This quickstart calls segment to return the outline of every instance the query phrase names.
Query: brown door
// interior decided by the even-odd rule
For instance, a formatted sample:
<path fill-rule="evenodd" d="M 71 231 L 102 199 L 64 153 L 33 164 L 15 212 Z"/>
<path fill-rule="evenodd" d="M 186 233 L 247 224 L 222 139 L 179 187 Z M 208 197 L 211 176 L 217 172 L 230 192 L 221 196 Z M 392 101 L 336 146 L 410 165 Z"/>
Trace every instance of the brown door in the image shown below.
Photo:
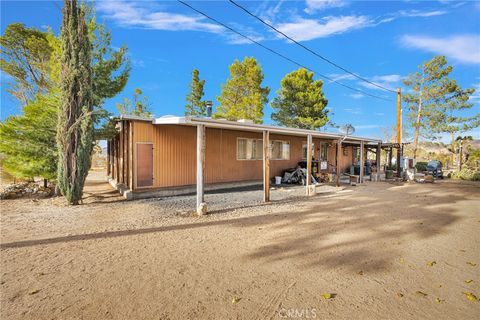
<path fill-rule="evenodd" d="M 136 186 L 140 188 L 143 187 L 153 187 L 153 144 L 147 143 L 137 143 L 137 162 L 136 160 L 137 165 L 136 169 L 137 175 L 137 182 Z"/>

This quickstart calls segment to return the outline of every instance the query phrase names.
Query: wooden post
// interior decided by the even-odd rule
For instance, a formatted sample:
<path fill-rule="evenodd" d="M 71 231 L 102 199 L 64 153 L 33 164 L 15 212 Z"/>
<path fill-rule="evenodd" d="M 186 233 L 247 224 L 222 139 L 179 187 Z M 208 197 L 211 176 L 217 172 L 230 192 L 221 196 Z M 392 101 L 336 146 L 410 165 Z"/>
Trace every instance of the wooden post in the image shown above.
<path fill-rule="evenodd" d="M 460 140 L 459 152 L 458 161 L 458 171 L 461 171 L 462 170 L 463 154 L 463 140 Z"/>
<path fill-rule="evenodd" d="M 390 147 L 388 157 L 388 164 L 389 170 L 391 170 L 392 164 L 392 154 L 393 150 L 392 147 Z"/>
<path fill-rule="evenodd" d="M 196 181 L 197 191 L 197 215 L 203 215 L 207 213 L 207 206 L 204 200 L 204 180 L 205 158 L 205 125 L 198 125 L 197 128 L 197 177 Z"/>
<path fill-rule="evenodd" d="M 360 184 L 363 183 L 364 177 L 364 161 L 365 163 L 364 156 L 364 141 L 361 141 L 360 144 L 360 169 L 359 182 Z"/>
<path fill-rule="evenodd" d="M 311 180 L 312 172 L 312 148 L 313 150 L 312 135 L 310 134 L 308 135 L 307 136 L 307 167 L 306 188 L 306 194 L 310 196 L 315 195 L 315 187 L 312 183 L 312 178 Z"/>
<path fill-rule="evenodd" d="M 340 187 L 340 159 L 342 147 L 342 142 L 340 139 L 337 144 L 337 149 L 336 173 L 336 186 L 339 187 Z"/>
<path fill-rule="evenodd" d="M 107 176 L 110 176 L 111 172 L 110 171 L 110 161 L 111 163 L 110 156 L 111 148 L 110 144 L 110 140 L 107 140 Z"/>
<path fill-rule="evenodd" d="M 377 176 L 376 178 L 378 182 L 379 180 L 380 182 L 380 177 L 381 159 L 381 142 L 379 142 L 377 146 L 376 157 L 376 158 Z"/>
<path fill-rule="evenodd" d="M 129 156 L 128 154 L 129 160 L 129 171 L 130 169 L 129 178 L 129 186 L 132 191 L 134 188 L 134 155 L 133 157 L 134 152 L 133 133 L 133 129 L 134 125 L 132 120 L 129 123 Z"/>
<path fill-rule="evenodd" d="M 263 185 L 264 189 L 263 200 L 265 202 L 269 202 L 270 200 L 269 186 L 270 180 L 269 159 L 269 131 L 264 129 L 263 134 Z"/>

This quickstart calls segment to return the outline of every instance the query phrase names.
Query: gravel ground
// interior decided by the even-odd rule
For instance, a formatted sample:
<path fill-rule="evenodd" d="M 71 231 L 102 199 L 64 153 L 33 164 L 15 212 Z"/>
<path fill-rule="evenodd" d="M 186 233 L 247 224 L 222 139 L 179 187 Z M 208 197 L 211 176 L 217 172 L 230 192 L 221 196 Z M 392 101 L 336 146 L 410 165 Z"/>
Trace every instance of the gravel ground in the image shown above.
<path fill-rule="evenodd" d="M 219 192 L 206 195 L 210 214 L 202 217 L 193 216 L 195 196 L 125 201 L 106 183 L 100 171 L 89 176 L 83 205 L 71 207 L 65 205 L 61 198 L 45 199 L 6 200 L 1 202 L 1 319 L 271 319 L 294 318 L 345 319 L 463 319 L 479 317 L 480 302 L 468 299 L 468 292 L 480 298 L 480 184 L 454 181 L 445 181 L 428 184 L 367 183 L 361 186 L 344 188 L 320 187 L 321 193 L 313 197 L 305 197 L 303 187 L 272 189 L 272 204 L 262 204 L 262 191 L 247 188 L 238 192 Z M 332 299 L 325 299 L 324 294 L 332 294 Z"/>

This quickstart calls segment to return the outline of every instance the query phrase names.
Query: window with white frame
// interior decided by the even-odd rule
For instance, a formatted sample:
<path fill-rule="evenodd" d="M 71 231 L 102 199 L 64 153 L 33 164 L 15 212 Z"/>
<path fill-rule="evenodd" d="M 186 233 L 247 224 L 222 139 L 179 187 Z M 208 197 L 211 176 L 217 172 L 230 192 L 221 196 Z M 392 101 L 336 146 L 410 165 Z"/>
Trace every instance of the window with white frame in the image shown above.
<path fill-rule="evenodd" d="M 328 161 L 328 143 L 324 142 L 323 141 L 320 145 L 320 155 L 319 160 L 322 161 Z"/>
<path fill-rule="evenodd" d="M 270 159 L 275 160 L 289 160 L 290 158 L 290 145 L 289 141 L 273 140 L 270 143 Z"/>
<path fill-rule="evenodd" d="M 307 144 L 305 141 L 302 145 L 302 159 L 307 159 Z M 315 157 L 314 154 L 314 149 L 315 151 L 314 145 L 316 144 L 312 143 L 312 153 L 313 157 Z"/>
<path fill-rule="evenodd" d="M 241 138 L 237 138 L 237 160 L 262 160 L 263 156 L 263 139 Z M 269 154 L 271 160 L 290 160 L 290 146 L 289 141 L 273 140 L 270 143 L 270 150 Z"/>
<path fill-rule="evenodd" d="M 262 140 L 257 139 L 245 138 L 237 138 L 237 160 L 253 160 L 262 159 L 262 152 L 263 144 Z"/>

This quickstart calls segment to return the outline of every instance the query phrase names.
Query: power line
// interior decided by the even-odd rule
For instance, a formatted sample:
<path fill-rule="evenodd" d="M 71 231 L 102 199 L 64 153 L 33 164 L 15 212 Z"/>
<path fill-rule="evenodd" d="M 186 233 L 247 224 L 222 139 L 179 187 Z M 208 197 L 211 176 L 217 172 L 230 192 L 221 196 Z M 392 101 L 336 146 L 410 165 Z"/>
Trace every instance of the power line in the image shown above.
<path fill-rule="evenodd" d="M 201 11 L 193 7 L 189 4 L 181 0 L 176 0 L 180 3 L 212 21 L 220 25 L 234 33 L 242 37 L 272 53 L 302 68 L 306 69 L 331 82 L 333 82 L 344 87 L 371 97 L 387 101 L 391 101 L 391 100 L 380 96 L 374 95 L 359 89 L 349 86 L 329 77 L 318 72 L 310 68 L 305 66 L 298 62 L 272 49 L 249 37 L 239 32 L 225 24 L 221 22 Z"/>
<path fill-rule="evenodd" d="M 340 69 L 357 78 L 383 90 L 395 93 L 396 91 L 392 90 L 360 76 L 358 74 L 354 73 L 323 56 L 306 46 L 302 44 L 276 28 L 248 10 L 244 7 L 232 0 L 228 1 L 248 14 L 261 22 L 283 36 L 311 53 L 319 58 L 332 65 Z"/>

